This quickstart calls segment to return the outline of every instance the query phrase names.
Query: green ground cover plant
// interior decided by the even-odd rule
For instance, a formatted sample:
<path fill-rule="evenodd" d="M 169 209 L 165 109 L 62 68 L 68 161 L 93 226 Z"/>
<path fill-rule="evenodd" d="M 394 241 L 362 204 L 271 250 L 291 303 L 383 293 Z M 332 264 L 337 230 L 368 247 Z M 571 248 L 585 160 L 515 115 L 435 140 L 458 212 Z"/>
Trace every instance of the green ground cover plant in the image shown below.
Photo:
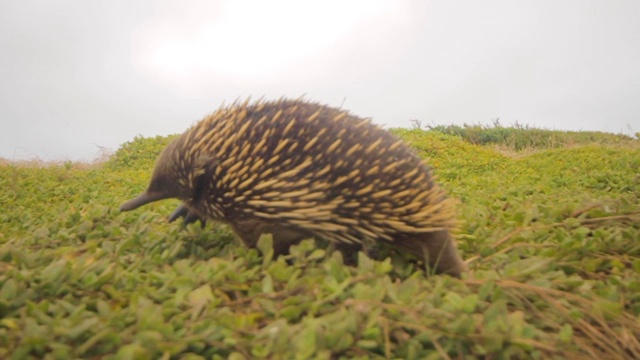
<path fill-rule="evenodd" d="M 132 212 L 119 213 L 118 205 L 145 189 L 155 158 L 170 138 L 137 138 L 125 144 L 106 162 L 91 167 L 72 163 L 42 166 L 0 160 L 0 356 L 4 359 L 248 359 L 252 358 L 319 359 L 471 359 L 574 358 L 617 359 L 640 358 L 640 144 L 634 139 L 586 141 L 563 146 L 529 140 L 528 152 L 520 153 L 516 144 L 504 151 L 491 144 L 474 144 L 463 137 L 436 131 L 395 129 L 397 133 L 433 164 L 440 183 L 458 203 L 459 223 L 458 244 L 471 270 L 461 279 L 430 275 L 396 255 L 378 262 L 358 253 L 356 266 L 345 266 L 342 254 L 311 238 L 293 247 L 290 256 L 274 258 L 269 235 L 261 238 L 258 250 L 250 250 L 235 242 L 226 226 L 168 224 L 165 219 L 178 202 L 163 201 Z M 539 133 L 527 128 L 535 139 Z"/>
<path fill-rule="evenodd" d="M 510 127 L 502 126 L 497 118 L 492 125 L 471 124 L 457 125 L 446 125 L 428 126 L 428 129 L 450 135 L 458 136 L 474 144 L 485 145 L 492 144 L 517 150 L 521 150 L 533 148 L 558 148 L 578 145 L 595 144 L 617 146 L 621 144 L 628 144 L 632 146 L 635 141 L 633 137 L 627 135 L 592 131 L 561 131 L 536 128 L 517 123 Z M 414 120 L 414 127 L 422 127 L 420 121 Z M 635 137 L 640 139 L 640 133 L 636 133 Z"/>

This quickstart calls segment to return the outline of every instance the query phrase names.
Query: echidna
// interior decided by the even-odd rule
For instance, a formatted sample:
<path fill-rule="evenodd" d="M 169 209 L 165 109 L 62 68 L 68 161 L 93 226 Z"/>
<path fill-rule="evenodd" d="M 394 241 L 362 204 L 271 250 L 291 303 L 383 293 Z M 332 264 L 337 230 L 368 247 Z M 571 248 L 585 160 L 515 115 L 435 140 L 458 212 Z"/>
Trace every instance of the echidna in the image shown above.
<path fill-rule="evenodd" d="M 151 182 L 145 192 L 120 206 L 122 211 L 128 211 L 151 202 L 168 198 L 178 198 L 184 203 L 171 215 L 171 220 L 183 216 L 187 222 L 210 219 L 228 223 L 238 238 L 248 247 L 255 247 L 261 234 L 272 233 L 275 253 L 282 253 L 293 243 L 307 237 L 323 238 L 339 245 L 357 245 L 387 241 L 402 250 L 423 257 L 436 272 L 459 276 L 465 267 L 451 234 L 455 221 L 453 208 L 442 189 L 435 183 L 429 166 L 399 139 L 365 119 L 357 117 L 346 111 L 306 101 L 282 99 L 274 102 L 237 103 L 219 109 L 193 126 L 167 146 L 157 160 Z"/>

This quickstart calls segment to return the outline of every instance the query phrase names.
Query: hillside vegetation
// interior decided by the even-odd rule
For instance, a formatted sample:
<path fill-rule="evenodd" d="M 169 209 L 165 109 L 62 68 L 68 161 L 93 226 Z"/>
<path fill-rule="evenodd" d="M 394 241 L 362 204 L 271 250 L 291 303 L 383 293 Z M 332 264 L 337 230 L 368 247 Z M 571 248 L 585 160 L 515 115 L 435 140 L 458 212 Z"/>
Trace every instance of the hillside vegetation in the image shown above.
<path fill-rule="evenodd" d="M 556 358 L 631 359 L 640 356 L 640 140 L 589 133 L 593 141 L 539 142 L 540 132 L 530 128 L 517 132 L 522 141 L 471 141 L 468 135 L 437 131 L 393 130 L 433 164 L 440 183 L 458 203 L 459 222 L 458 245 L 471 270 L 461 280 L 429 274 L 398 256 L 375 262 L 359 253 L 357 266 L 344 266 L 343 255 L 310 238 L 293 247 L 289 256 L 274 258 L 269 235 L 262 238 L 258 250 L 249 250 L 236 243 L 225 225 L 169 225 L 165 219 L 178 203 L 172 199 L 120 214 L 118 206 L 145 189 L 156 157 L 169 138 L 137 138 L 123 145 L 107 162 L 91 168 L 72 163 L 46 166 L 32 166 L 4 161 L 0 166 L 0 358 L 13 359 L 240 359 L 263 358 L 489 359 Z"/>
<path fill-rule="evenodd" d="M 503 127 L 497 118 L 492 125 L 472 125 L 466 124 L 462 126 L 448 125 L 429 126 L 430 130 L 449 135 L 458 136 L 471 143 L 481 145 L 493 144 L 501 147 L 518 151 L 528 149 L 540 149 L 559 148 L 580 145 L 603 145 L 614 146 L 625 145 L 634 146 L 637 140 L 627 135 L 592 131 L 557 131 L 545 129 L 534 128 L 516 123 L 513 127 Z M 420 122 L 414 121 L 414 127 L 422 127 Z M 640 133 L 635 133 L 636 138 L 640 139 Z"/>

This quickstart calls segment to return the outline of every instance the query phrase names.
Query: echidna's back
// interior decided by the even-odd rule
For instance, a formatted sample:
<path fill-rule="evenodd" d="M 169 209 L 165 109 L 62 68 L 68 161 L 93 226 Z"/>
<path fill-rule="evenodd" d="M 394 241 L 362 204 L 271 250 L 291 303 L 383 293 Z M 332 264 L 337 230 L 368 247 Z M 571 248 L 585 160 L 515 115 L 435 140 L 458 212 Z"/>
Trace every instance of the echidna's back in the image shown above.
<path fill-rule="evenodd" d="M 423 233 L 452 227 L 454 218 L 452 211 L 440 189 L 433 183 L 429 169 L 411 149 L 388 132 L 372 124 L 368 120 L 353 116 L 344 111 L 308 102 L 284 100 L 270 103 L 246 104 L 235 104 L 217 111 L 185 133 L 182 140 L 186 142 L 182 147 L 203 149 L 213 162 L 211 202 L 215 202 L 230 223 L 236 218 L 255 217 L 289 224 L 337 241 L 358 242 L 364 238 L 392 240 L 399 234 Z"/>

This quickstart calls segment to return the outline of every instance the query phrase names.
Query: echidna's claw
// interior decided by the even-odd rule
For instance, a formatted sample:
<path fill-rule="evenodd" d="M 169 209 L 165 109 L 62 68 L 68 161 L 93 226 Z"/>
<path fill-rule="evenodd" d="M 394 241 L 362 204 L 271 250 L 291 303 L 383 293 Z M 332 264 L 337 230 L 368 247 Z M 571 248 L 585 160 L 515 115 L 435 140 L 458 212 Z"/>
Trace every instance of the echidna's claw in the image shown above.
<path fill-rule="evenodd" d="M 176 220 L 181 217 L 184 218 L 183 222 L 183 226 L 200 221 L 202 229 L 206 224 L 206 220 L 201 217 L 195 213 L 189 210 L 190 209 L 183 204 L 180 204 L 173 212 L 169 217 L 168 222 L 172 222 Z"/>
<path fill-rule="evenodd" d="M 180 217 L 184 217 L 188 214 L 189 210 L 188 209 L 184 204 L 180 204 L 172 213 L 169 217 L 168 222 L 170 223 L 176 220 Z"/>

